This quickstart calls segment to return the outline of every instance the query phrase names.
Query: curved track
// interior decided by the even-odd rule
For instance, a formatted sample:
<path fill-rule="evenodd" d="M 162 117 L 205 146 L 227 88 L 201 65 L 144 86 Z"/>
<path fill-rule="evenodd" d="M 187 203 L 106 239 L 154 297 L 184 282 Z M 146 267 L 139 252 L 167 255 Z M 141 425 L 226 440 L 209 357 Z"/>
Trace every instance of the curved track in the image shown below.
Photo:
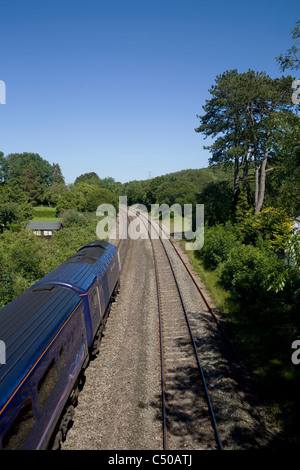
<path fill-rule="evenodd" d="M 172 264 L 164 243 L 159 233 L 159 227 L 154 227 L 158 238 L 152 239 L 150 223 L 144 215 L 135 212 L 136 216 L 140 217 L 149 234 L 151 242 L 156 276 L 158 309 L 160 324 L 161 365 L 163 425 L 163 443 L 164 449 L 192 448 L 190 449 L 223 449 L 209 392 L 193 335 L 184 301 Z"/>

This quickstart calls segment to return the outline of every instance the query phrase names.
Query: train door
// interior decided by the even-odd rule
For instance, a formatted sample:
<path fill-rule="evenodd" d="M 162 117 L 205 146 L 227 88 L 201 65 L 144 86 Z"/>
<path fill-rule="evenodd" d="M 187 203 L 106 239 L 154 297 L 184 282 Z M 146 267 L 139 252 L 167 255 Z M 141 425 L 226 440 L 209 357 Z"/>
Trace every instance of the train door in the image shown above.
<path fill-rule="evenodd" d="M 89 306 L 91 318 L 92 325 L 93 329 L 94 334 L 97 330 L 100 324 L 102 316 L 102 310 L 100 301 L 99 290 L 98 286 L 95 284 L 88 296 L 89 300 Z"/>

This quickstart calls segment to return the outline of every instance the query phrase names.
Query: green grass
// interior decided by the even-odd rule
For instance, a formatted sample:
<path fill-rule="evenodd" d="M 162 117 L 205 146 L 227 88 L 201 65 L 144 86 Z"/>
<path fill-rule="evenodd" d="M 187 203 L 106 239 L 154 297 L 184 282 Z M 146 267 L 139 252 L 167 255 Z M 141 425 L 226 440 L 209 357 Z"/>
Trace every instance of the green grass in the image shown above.
<path fill-rule="evenodd" d="M 226 315 L 230 313 L 234 307 L 235 303 L 231 296 L 230 292 L 226 291 L 220 284 L 217 270 L 208 270 L 204 268 L 203 260 L 201 258 L 197 257 L 194 251 L 188 251 L 187 254 L 189 258 L 191 265 L 202 281 L 214 302 L 216 306 L 222 313 Z M 182 246 L 183 250 L 185 244 L 183 241 Z"/>
<path fill-rule="evenodd" d="M 56 216 L 56 209 L 52 207 L 42 206 L 38 206 L 34 208 L 34 213 L 33 217 L 30 221 L 39 222 L 44 222 L 57 221 L 62 220 L 57 217 Z"/>

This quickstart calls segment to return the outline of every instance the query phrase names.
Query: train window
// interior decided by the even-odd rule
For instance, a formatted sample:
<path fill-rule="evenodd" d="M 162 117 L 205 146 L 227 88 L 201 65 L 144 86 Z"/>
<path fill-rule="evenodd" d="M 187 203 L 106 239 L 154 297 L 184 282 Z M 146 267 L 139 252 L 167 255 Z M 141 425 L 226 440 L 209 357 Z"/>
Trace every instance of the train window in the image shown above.
<path fill-rule="evenodd" d="M 44 406 L 56 384 L 58 380 L 58 378 L 56 364 L 54 358 L 43 375 L 38 384 L 38 392 L 40 403 L 41 409 Z"/>
<path fill-rule="evenodd" d="M 32 428 L 34 424 L 34 417 L 31 399 L 28 399 L 21 409 L 10 427 L 3 437 L 2 442 L 2 446 L 4 450 L 17 450 L 21 449 Z"/>
<path fill-rule="evenodd" d="M 61 368 L 62 370 L 64 369 L 66 365 L 64 353 L 63 347 L 62 346 L 59 352 L 59 356 Z"/>

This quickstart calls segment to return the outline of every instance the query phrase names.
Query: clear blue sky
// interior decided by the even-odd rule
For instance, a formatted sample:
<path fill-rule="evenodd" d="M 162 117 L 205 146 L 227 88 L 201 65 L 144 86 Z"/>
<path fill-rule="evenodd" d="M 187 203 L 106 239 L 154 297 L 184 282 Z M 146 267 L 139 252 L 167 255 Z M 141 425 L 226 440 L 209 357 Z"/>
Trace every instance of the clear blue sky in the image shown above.
<path fill-rule="evenodd" d="M 299 0 L 217 0 L 211 2 L 200 0 L 2 0 L 1 5 L 1 36 L 0 79 L 6 82 L 6 105 L 0 105 L 0 150 L 6 154 L 20 152 L 34 152 L 52 163 L 59 163 L 67 183 L 73 182 L 79 174 L 94 171 L 101 177 L 110 176 L 121 182 L 143 179 L 189 168 L 200 168 L 208 165 L 209 152 L 202 149 L 207 142 L 193 130 L 200 124 L 195 114 L 200 114 L 217 75 L 229 69 L 264 71 L 272 77 L 282 75 L 274 58 L 291 46 L 290 31 L 300 16 Z"/>

